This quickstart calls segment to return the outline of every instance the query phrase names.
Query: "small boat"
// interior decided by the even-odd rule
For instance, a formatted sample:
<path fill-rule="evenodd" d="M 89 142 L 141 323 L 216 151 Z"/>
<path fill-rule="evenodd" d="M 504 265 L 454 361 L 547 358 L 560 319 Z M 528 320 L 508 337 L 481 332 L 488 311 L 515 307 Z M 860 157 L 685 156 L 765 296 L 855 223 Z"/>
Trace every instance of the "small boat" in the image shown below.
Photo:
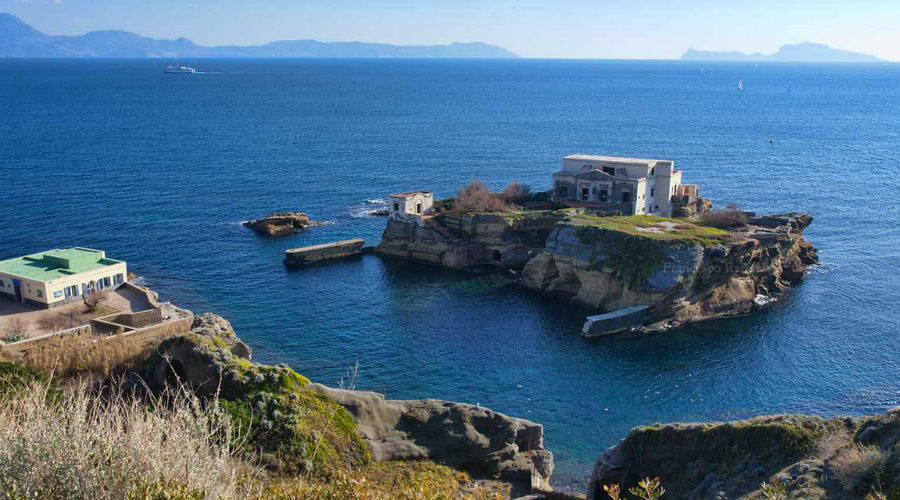
<path fill-rule="evenodd" d="M 196 69 L 194 68 L 182 65 L 169 64 L 164 69 L 164 73 L 186 73 L 191 74 L 196 73 Z"/>
<path fill-rule="evenodd" d="M 742 78 L 740 78 L 738 84 L 738 90 L 741 91 L 743 90 L 743 82 Z"/>

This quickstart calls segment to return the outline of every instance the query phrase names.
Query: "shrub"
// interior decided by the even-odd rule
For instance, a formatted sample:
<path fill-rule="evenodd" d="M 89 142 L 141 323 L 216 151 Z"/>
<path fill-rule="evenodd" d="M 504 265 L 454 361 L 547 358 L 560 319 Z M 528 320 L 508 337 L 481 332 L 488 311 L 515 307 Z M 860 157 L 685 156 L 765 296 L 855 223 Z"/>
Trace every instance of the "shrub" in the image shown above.
<path fill-rule="evenodd" d="M 57 313 L 40 318 L 37 323 L 41 329 L 47 332 L 54 332 L 70 328 L 77 326 L 76 323 L 77 314 L 73 312 L 69 313 Z"/>
<path fill-rule="evenodd" d="M 748 221 L 746 214 L 740 208 L 736 203 L 729 203 L 725 209 L 705 212 L 700 215 L 700 220 L 701 224 L 708 226 L 722 229 L 737 228 L 746 226 Z"/>
<path fill-rule="evenodd" d="M 93 292 L 95 293 L 90 293 L 83 296 L 83 301 L 86 307 L 87 312 L 93 312 L 97 310 L 98 306 L 107 300 L 108 298 L 107 292 Z"/>
<path fill-rule="evenodd" d="M 491 192 L 489 187 L 479 180 L 472 180 L 464 187 L 459 190 L 454 200 L 453 211 L 460 212 L 508 212 L 513 210 L 514 208 L 510 203 Z"/>
<path fill-rule="evenodd" d="M 885 470 L 886 459 L 880 447 L 872 446 L 854 445 L 840 450 L 830 462 L 829 466 L 846 491 L 859 494 L 867 492 L 874 488 L 880 488 Z"/>
<path fill-rule="evenodd" d="M 666 490 L 661 485 L 659 477 L 655 478 L 645 478 L 639 482 L 637 486 L 629 489 L 629 493 L 636 499 L 643 500 L 658 500 L 664 495 Z M 622 497 L 620 487 L 617 483 L 610 485 L 604 485 L 603 488 L 611 500 L 625 500 L 625 497 Z"/>
<path fill-rule="evenodd" d="M 531 190 L 529 186 L 521 184 L 517 182 L 512 182 L 503 189 L 499 195 L 500 198 L 510 203 L 522 203 L 528 201 L 531 196 Z"/>
<path fill-rule="evenodd" d="M 49 382 L 34 382 L 14 398 L 0 398 L 0 498 L 32 499 L 163 498 L 245 498 L 241 479 L 245 474 L 256 475 L 256 470 L 237 461 L 232 454 L 230 425 L 215 405 L 204 407 L 194 398 L 183 391 L 141 401 L 107 392 L 102 395 L 86 382 L 79 382 L 63 390 L 59 397 L 48 399 Z"/>
<path fill-rule="evenodd" d="M 30 328 L 30 325 L 19 316 L 8 321 L 6 328 L 6 331 L 1 339 L 3 343 L 10 343 L 19 341 L 25 339 Z"/>

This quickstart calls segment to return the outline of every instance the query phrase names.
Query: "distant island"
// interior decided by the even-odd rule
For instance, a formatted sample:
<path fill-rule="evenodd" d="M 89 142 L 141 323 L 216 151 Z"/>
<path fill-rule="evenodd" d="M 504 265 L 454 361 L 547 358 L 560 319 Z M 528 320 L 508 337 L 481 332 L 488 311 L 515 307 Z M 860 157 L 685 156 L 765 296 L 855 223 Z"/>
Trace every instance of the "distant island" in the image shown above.
<path fill-rule="evenodd" d="M 808 42 L 784 45 L 775 53 L 771 54 L 754 53 L 748 54 L 736 51 L 721 52 L 715 51 L 704 51 L 689 49 L 681 56 L 681 60 L 696 61 L 756 61 L 779 62 L 886 62 L 872 55 L 832 48 L 827 45 Z"/>
<path fill-rule="evenodd" d="M 59 36 L 45 34 L 8 13 L 0 13 L 0 57 L 137 57 L 160 58 L 183 57 L 298 57 L 321 58 L 517 58 L 517 55 L 501 47 L 478 42 L 427 46 L 404 46 L 380 43 L 353 42 L 322 42 L 314 40 L 277 41 L 258 46 L 223 46 L 209 47 L 198 45 L 184 37 L 173 40 L 155 39 L 120 30 L 96 31 L 76 36 Z"/>

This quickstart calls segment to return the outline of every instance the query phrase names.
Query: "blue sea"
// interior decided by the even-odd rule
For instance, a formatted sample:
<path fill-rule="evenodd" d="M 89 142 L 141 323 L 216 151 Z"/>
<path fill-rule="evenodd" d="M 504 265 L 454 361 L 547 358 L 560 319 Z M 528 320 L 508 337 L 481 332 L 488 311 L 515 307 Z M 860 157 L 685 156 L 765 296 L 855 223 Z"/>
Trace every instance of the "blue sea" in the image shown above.
<path fill-rule="evenodd" d="M 150 60 L 6 60 L 0 65 L 0 258 L 73 245 L 101 248 L 122 260 L 165 299 L 199 312 L 212 311 L 229 318 L 261 363 L 284 362 L 316 381 L 334 385 L 357 363 L 359 388 L 384 392 L 388 398 L 437 398 L 475 403 L 542 423 L 557 465 L 556 484 L 582 486 L 598 454 L 638 425 L 669 421 L 723 420 L 787 411 L 834 415 L 873 413 L 900 404 L 900 66 L 894 64 L 845 65 L 535 60 L 184 60 L 202 73 L 192 75 L 163 74 L 161 62 Z M 732 201 L 757 212 L 809 211 L 816 219 L 806 236 L 820 251 L 821 263 L 780 307 L 752 316 L 706 323 L 648 338 L 589 341 L 578 336 L 586 311 L 494 280 L 370 256 L 290 272 L 281 263 L 284 249 L 358 236 L 377 244 L 386 219 L 365 215 L 392 192 L 423 188 L 445 197 L 474 177 L 497 189 L 514 180 L 547 190 L 563 156 L 575 152 L 669 158 L 719 206 Z M 239 223 L 276 210 L 300 210 L 327 225 L 281 239 L 260 238 Z"/>

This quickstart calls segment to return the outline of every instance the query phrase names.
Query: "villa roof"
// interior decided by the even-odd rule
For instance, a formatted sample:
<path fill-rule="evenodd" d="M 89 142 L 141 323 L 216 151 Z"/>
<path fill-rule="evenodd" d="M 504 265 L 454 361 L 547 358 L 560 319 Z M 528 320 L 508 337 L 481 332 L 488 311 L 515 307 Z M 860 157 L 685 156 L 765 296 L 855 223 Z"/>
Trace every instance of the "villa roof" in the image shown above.
<path fill-rule="evenodd" d="M 106 258 L 105 253 L 101 250 L 79 247 L 64 249 L 56 249 L 6 260 L 0 261 L 0 272 L 36 281 L 45 282 L 64 277 L 78 274 L 121 263 L 122 261 Z"/>
<path fill-rule="evenodd" d="M 408 198 L 418 194 L 427 195 L 431 195 L 433 192 L 420 190 L 418 191 L 413 191 L 391 194 L 389 195 L 392 197 L 399 197 Z"/>
<path fill-rule="evenodd" d="M 669 162 L 672 160 L 654 159 L 645 159 L 622 157 L 607 156 L 583 154 L 574 154 L 563 157 L 564 159 L 573 160 L 596 161 L 601 162 L 635 163 L 646 164 L 654 164 L 658 162 Z"/>

